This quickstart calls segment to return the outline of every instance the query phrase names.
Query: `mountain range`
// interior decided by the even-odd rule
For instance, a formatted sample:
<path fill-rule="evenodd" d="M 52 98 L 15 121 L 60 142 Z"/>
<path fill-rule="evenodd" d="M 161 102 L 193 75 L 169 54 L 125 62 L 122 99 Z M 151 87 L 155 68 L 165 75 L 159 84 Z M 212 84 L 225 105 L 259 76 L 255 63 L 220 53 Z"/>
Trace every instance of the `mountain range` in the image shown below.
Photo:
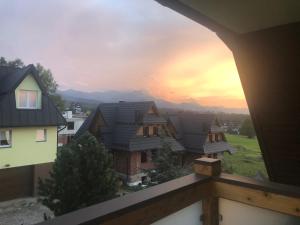
<path fill-rule="evenodd" d="M 211 107 L 202 106 L 196 102 L 192 100 L 188 102 L 178 103 L 167 101 L 163 99 L 154 97 L 145 91 L 114 91 L 92 92 L 87 92 L 70 89 L 66 90 L 58 90 L 58 94 L 60 94 L 65 101 L 70 102 L 75 102 L 87 105 L 91 108 L 94 108 L 97 104 L 102 103 L 112 102 L 127 101 L 155 101 L 156 105 L 160 108 L 176 109 L 196 111 L 203 112 L 219 112 L 230 113 L 245 114 L 249 114 L 248 108 L 227 108 L 219 106 Z"/>

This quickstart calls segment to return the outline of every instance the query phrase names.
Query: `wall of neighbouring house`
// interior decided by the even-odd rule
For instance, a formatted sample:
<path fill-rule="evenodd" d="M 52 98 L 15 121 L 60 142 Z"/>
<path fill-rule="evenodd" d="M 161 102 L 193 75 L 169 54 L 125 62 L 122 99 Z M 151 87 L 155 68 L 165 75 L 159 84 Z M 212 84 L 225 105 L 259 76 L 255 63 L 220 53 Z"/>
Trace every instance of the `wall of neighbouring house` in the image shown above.
<path fill-rule="evenodd" d="M 125 179 L 130 183 L 135 182 L 141 181 L 141 177 L 145 175 L 142 170 L 145 169 L 150 169 L 154 168 L 154 165 L 151 158 L 151 152 L 150 150 L 145 152 L 147 152 L 147 162 L 145 163 L 141 163 L 141 152 L 134 152 L 118 151 L 114 151 L 114 163 L 116 171 Z"/>
<path fill-rule="evenodd" d="M 15 91 L 15 95 L 17 108 L 18 108 L 19 102 L 19 91 L 22 90 L 30 90 L 37 91 L 38 93 L 38 107 L 40 110 L 41 106 L 42 93 L 40 88 L 35 80 L 32 75 L 28 75 L 19 85 L 16 89 Z"/>
<path fill-rule="evenodd" d="M 25 128 L 12 128 L 12 146 L 8 148 L 0 148 L 0 169 L 16 167 L 37 164 L 53 162 L 56 158 L 57 146 L 57 127 L 31 127 Z M 37 129 L 47 129 L 47 140 L 44 142 L 36 142 L 36 133 Z"/>
<path fill-rule="evenodd" d="M 115 170 L 119 173 L 126 175 L 129 173 L 129 167 L 128 167 L 130 160 L 130 152 L 124 151 L 118 151 L 114 150 L 113 153 L 114 160 L 114 164 Z"/>

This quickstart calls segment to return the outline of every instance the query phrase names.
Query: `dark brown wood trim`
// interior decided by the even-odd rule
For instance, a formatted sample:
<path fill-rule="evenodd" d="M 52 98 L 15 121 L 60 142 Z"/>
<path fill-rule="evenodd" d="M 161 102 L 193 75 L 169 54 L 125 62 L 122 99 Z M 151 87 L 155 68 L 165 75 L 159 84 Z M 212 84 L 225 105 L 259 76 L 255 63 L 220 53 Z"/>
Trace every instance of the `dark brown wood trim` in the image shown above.
<path fill-rule="evenodd" d="M 285 185 L 269 182 L 265 183 L 253 180 L 253 179 L 223 174 L 223 175 L 218 178 L 214 178 L 213 187 L 213 195 L 218 198 L 222 198 L 227 199 L 234 201 L 239 202 L 253 206 L 275 211 L 289 215 L 296 216 L 300 217 L 300 188 L 298 187 Z"/>
<path fill-rule="evenodd" d="M 202 206 L 203 214 L 202 219 L 203 225 L 219 225 L 219 199 L 216 197 L 211 196 L 202 200 Z"/>
<path fill-rule="evenodd" d="M 127 225 L 150 224 L 198 201 L 207 196 L 211 195 L 212 185 L 211 178 L 193 174 L 137 192 L 102 203 L 75 211 L 56 218 L 52 220 L 41 223 L 39 225 L 56 225 L 60 224 L 69 225 L 79 225 L 86 224 L 90 225 L 97 224 L 118 224 Z"/>
<path fill-rule="evenodd" d="M 272 182 L 267 181 L 263 182 L 262 181 L 258 181 L 254 179 L 246 177 L 234 175 L 222 173 L 219 177 L 213 177 L 214 181 L 230 184 L 243 187 L 259 190 L 278 194 L 291 197 L 300 198 L 300 187 L 296 186 L 288 185 Z"/>

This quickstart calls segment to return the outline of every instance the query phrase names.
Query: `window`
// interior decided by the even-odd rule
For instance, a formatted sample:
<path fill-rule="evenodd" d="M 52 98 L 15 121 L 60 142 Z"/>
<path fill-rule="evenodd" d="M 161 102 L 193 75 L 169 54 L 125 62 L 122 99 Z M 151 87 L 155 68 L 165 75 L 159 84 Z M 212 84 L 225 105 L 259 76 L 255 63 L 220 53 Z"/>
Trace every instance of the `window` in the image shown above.
<path fill-rule="evenodd" d="M 143 136 L 145 137 L 149 137 L 149 127 L 144 127 L 143 130 Z"/>
<path fill-rule="evenodd" d="M 209 141 L 212 142 L 213 142 L 213 137 L 211 133 L 209 133 L 208 137 L 209 135 Z"/>
<path fill-rule="evenodd" d="M 37 109 L 38 107 L 38 91 L 26 90 L 20 90 L 19 93 L 19 108 L 30 109 Z"/>
<path fill-rule="evenodd" d="M 47 139 L 47 130 L 45 129 L 39 129 L 38 131 L 37 129 L 36 136 L 36 142 L 45 142 Z"/>
<path fill-rule="evenodd" d="M 157 151 L 159 150 L 151 150 L 151 156 L 152 160 L 155 160 L 157 158 L 158 152 Z"/>
<path fill-rule="evenodd" d="M 11 130 L 0 130 L 0 148 L 9 147 L 11 147 L 11 137 L 12 135 Z"/>
<path fill-rule="evenodd" d="M 217 132 L 215 135 L 215 141 L 218 142 L 219 140 L 219 134 Z"/>
<path fill-rule="evenodd" d="M 147 152 L 141 152 L 141 163 L 146 163 L 147 161 Z"/>
<path fill-rule="evenodd" d="M 74 122 L 67 122 L 67 130 L 74 130 Z"/>
<path fill-rule="evenodd" d="M 153 127 L 153 134 L 154 136 L 158 136 L 158 127 Z"/>

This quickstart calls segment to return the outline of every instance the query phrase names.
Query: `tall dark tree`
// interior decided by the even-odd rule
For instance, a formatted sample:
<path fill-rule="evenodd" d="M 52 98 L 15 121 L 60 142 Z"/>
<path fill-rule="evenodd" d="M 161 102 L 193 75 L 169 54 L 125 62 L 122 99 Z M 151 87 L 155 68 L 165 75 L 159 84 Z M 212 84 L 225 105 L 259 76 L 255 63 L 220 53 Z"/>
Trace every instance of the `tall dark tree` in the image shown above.
<path fill-rule="evenodd" d="M 158 150 L 156 157 L 153 160 L 155 165 L 155 169 L 153 170 L 149 170 L 145 171 L 148 175 L 150 178 L 152 183 L 163 183 L 191 173 L 191 169 L 187 166 L 183 166 L 180 154 L 173 152 L 171 148 L 170 144 L 167 143 L 162 139 L 163 146 L 162 149 Z"/>
<path fill-rule="evenodd" d="M 246 118 L 248 119 L 245 119 L 240 129 L 240 134 L 243 135 L 248 136 L 246 137 L 251 138 L 255 137 L 256 133 L 255 135 L 255 130 L 251 119 L 250 118 Z"/>
<path fill-rule="evenodd" d="M 3 57 L 0 57 L 0 66 L 7 66 L 18 67 L 22 67 L 20 68 L 24 67 L 24 64 L 21 59 L 18 59 L 18 58 L 14 60 L 8 61 Z"/>
<path fill-rule="evenodd" d="M 58 86 L 58 85 L 55 80 L 54 81 L 53 75 L 50 69 L 46 69 L 39 63 L 37 63 L 36 66 L 36 68 L 38 72 L 40 78 L 42 82 L 45 87 L 47 92 L 50 94 L 55 94 L 57 90 Z"/>
<path fill-rule="evenodd" d="M 50 69 L 45 69 L 41 64 L 37 63 L 36 68 L 38 72 L 39 77 L 40 77 L 43 84 L 46 89 L 46 90 L 50 97 L 58 108 L 62 111 L 64 110 L 65 106 L 65 104 L 61 96 L 56 93 L 58 86 L 57 82 L 55 81 L 52 73 Z M 9 61 L 4 58 L 5 57 L 0 57 L 0 66 L 12 66 L 17 68 L 17 67 L 21 68 L 25 66 L 21 59 L 17 59 Z"/>
<path fill-rule="evenodd" d="M 84 133 L 79 139 L 64 147 L 59 151 L 51 173 L 50 178 L 43 181 L 39 179 L 39 195 L 40 193 L 42 203 L 48 207 L 57 215 L 61 215 L 69 212 L 78 209 L 113 198 L 116 194 L 117 188 L 117 177 L 112 166 L 112 157 L 106 150 L 103 145 L 99 144 L 95 138 L 95 137 L 88 133 Z"/>

